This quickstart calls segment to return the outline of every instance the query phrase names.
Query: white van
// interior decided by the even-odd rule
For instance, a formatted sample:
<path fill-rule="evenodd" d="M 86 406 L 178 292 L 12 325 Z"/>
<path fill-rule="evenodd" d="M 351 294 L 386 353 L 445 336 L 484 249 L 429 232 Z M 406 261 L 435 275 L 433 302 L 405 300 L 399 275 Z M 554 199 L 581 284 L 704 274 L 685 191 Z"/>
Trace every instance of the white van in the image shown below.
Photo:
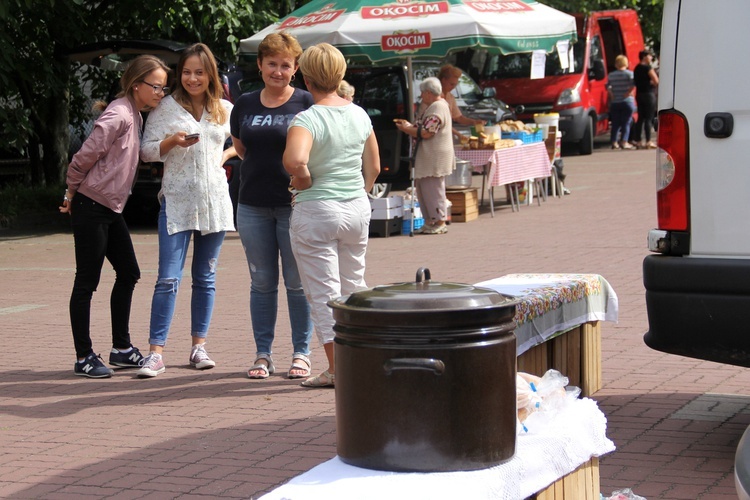
<path fill-rule="evenodd" d="M 744 58 L 750 39 L 750 3 L 746 0 L 665 0 L 662 28 L 658 101 L 657 198 L 658 228 L 651 231 L 648 238 L 649 250 L 659 254 L 646 257 L 643 266 L 649 329 L 643 338 L 649 347 L 669 353 L 741 366 L 750 366 L 750 324 L 745 313 L 750 310 L 750 122 L 750 69 Z"/>

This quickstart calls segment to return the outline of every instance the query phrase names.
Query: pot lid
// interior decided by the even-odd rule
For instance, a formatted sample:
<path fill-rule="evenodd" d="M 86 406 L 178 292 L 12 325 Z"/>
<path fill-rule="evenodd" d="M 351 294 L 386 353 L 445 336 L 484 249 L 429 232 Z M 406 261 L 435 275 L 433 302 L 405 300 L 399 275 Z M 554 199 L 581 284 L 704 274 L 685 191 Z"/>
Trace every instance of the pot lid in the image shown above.
<path fill-rule="evenodd" d="M 416 281 L 379 286 L 358 292 L 330 301 L 329 305 L 336 309 L 369 309 L 389 311 L 439 310 L 444 312 L 449 311 L 483 308 L 491 308 L 510 305 L 515 299 L 488 288 L 477 287 L 472 285 L 457 283 L 432 282 L 429 268 L 420 268 L 416 274 Z"/>

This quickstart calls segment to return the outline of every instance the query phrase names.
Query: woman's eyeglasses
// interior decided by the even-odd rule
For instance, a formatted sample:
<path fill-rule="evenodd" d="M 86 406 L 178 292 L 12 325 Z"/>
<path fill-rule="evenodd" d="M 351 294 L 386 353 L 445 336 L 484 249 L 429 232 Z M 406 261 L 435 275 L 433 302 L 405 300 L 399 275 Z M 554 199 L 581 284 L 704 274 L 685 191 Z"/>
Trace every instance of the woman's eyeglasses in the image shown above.
<path fill-rule="evenodd" d="M 144 84 L 153 88 L 154 94 L 162 93 L 165 95 L 169 94 L 170 89 L 169 87 L 151 84 L 147 82 L 143 81 Z"/>

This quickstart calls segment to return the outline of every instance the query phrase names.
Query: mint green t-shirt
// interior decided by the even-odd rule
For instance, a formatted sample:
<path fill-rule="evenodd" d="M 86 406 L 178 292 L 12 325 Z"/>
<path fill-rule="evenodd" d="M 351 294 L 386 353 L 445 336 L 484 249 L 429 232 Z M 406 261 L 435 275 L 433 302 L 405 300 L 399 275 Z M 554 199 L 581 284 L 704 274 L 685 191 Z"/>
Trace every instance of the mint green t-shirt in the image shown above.
<path fill-rule="evenodd" d="M 307 166 L 312 179 L 312 186 L 308 189 L 298 192 L 295 201 L 300 202 L 315 200 L 346 200 L 360 197 L 365 195 L 362 171 L 362 156 L 365 143 L 372 132 L 372 124 L 370 118 L 362 108 L 354 104 L 342 106 L 333 106 L 315 105 L 300 113 L 290 122 L 290 127 L 298 126 L 307 129 L 314 139 Z"/>

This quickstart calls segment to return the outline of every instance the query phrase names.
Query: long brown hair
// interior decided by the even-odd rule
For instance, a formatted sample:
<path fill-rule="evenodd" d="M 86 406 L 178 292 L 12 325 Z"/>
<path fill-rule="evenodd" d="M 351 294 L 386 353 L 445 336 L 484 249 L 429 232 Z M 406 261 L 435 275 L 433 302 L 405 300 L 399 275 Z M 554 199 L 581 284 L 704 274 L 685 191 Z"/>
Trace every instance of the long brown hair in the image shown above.
<path fill-rule="evenodd" d="M 211 116 L 209 120 L 219 124 L 224 124 L 228 119 L 228 114 L 221 102 L 223 95 L 223 89 L 218 71 L 218 66 L 216 60 L 208 46 L 202 43 L 197 43 L 185 49 L 182 54 L 177 66 L 175 89 L 172 95 L 176 102 L 192 114 L 193 108 L 189 95 L 182 85 L 181 77 L 186 60 L 193 56 L 198 56 L 209 78 L 209 83 L 206 91 L 205 108 Z"/>
<path fill-rule="evenodd" d="M 151 73 L 156 70 L 160 69 L 164 71 L 169 75 L 171 71 L 167 65 L 162 60 L 155 56 L 151 55 L 140 55 L 134 59 L 129 63 L 120 80 L 121 91 L 115 96 L 118 98 L 126 96 L 133 98 L 133 88 L 135 84 L 143 81 Z M 101 113 L 107 106 L 107 102 L 103 101 L 96 101 L 92 107 L 93 111 Z"/>

